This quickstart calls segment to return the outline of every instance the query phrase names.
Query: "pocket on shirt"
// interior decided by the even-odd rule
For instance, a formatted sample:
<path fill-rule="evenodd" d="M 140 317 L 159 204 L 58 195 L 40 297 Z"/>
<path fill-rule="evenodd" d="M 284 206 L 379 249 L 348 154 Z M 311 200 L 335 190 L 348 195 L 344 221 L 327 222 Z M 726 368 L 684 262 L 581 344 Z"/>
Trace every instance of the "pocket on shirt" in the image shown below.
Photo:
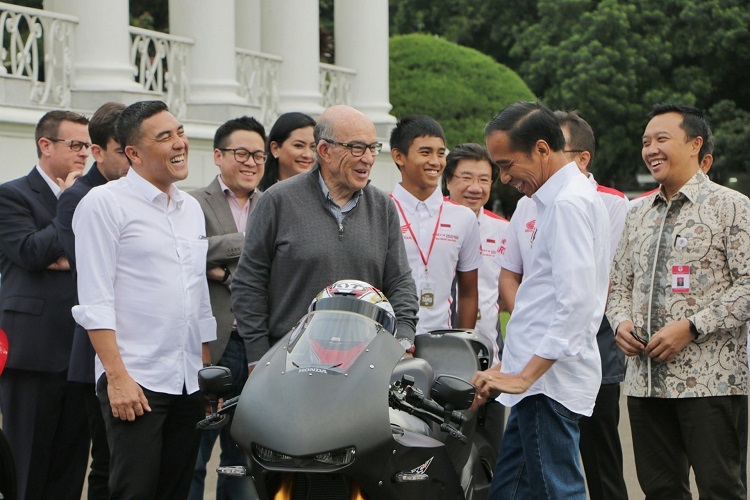
<path fill-rule="evenodd" d="M 199 240 L 190 240 L 190 251 L 193 269 L 194 273 L 197 275 L 205 274 L 207 262 L 208 240 L 206 239 Z"/>

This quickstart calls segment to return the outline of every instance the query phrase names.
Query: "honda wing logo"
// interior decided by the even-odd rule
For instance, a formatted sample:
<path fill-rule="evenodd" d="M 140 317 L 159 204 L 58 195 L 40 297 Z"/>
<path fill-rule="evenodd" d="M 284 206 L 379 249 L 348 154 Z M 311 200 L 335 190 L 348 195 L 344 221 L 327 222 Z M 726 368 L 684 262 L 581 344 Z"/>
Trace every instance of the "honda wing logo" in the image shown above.
<path fill-rule="evenodd" d="M 432 457 L 423 464 L 411 470 L 410 472 L 416 474 L 426 474 L 426 472 L 431 463 L 434 458 L 435 457 Z"/>

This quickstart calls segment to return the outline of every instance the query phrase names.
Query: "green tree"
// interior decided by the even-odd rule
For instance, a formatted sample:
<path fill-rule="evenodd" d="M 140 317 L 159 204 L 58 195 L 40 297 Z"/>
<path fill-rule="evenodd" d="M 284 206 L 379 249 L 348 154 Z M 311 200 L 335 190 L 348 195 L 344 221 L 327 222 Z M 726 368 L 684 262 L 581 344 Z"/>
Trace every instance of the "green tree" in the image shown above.
<path fill-rule="evenodd" d="M 496 112 L 511 103 L 521 100 L 536 100 L 534 95 L 519 76 L 511 70 L 478 51 L 457 45 L 434 36 L 418 34 L 391 37 L 390 43 L 390 99 L 393 106 L 392 114 L 399 117 L 411 114 L 427 114 L 439 121 L 445 130 L 448 148 L 466 142 L 484 143 L 484 127 Z M 514 207 L 519 194 L 498 182 L 497 192 L 503 204 L 503 211 L 508 214 Z"/>

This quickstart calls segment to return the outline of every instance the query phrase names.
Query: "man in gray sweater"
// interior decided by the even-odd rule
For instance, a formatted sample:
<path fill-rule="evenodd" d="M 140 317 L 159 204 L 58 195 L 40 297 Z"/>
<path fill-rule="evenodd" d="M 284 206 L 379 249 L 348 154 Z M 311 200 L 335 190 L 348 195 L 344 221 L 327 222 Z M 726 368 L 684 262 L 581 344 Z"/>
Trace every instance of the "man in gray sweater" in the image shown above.
<path fill-rule="evenodd" d="M 367 282 L 384 292 L 393 306 L 398 322 L 397 337 L 407 339 L 402 344 L 409 348 L 415 332 L 418 307 L 415 285 L 405 251 L 396 207 L 384 193 L 369 184 L 369 173 L 382 146 L 377 140 L 375 126 L 369 118 L 351 107 L 340 105 L 329 108 L 321 115 L 315 130 L 318 163 L 313 170 L 272 186 L 259 201 L 248 222 L 244 247 L 232 284 L 232 303 L 239 333 L 245 342 L 248 363 L 251 369 L 269 348 L 286 334 L 306 312 L 311 301 L 326 286 L 340 279 L 355 279 Z"/>

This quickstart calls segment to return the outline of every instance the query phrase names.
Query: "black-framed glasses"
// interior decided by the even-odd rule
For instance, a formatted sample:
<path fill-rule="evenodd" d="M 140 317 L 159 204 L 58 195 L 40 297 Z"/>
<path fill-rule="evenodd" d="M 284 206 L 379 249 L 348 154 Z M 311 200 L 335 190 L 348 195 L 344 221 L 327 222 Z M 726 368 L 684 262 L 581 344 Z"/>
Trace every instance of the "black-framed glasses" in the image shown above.
<path fill-rule="evenodd" d="M 241 163 L 247 162 L 250 157 L 252 156 L 255 163 L 261 165 L 259 164 L 264 164 L 267 160 L 268 154 L 263 150 L 250 151 L 244 148 L 217 148 L 221 151 L 232 151 L 234 156 L 235 160 Z"/>
<path fill-rule="evenodd" d="M 564 148 L 563 153 L 581 153 L 585 151 L 586 150 L 575 149 L 565 150 Z"/>
<path fill-rule="evenodd" d="M 53 142 L 62 142 L 67 144 L 71 151 L 76 152 L 80 152 L 84 147 L 88 150 L 91 147 L 92 143 L 76 140 L 55 138 L 47 137 L 47 139 Z"/>
<path fill-rule="evenodd" d="M 377 156 L 381 151 L 384 143 L 376 142 L 371 144 L 357 143 L 349 143 L 339 142 L 334 140 L 323 138 L 323 140 L 331 144 L 345 147 L 350 149 L 352 156 L 359 157 L 363 156 L 368 148 L 373 156 Z"/>
<path fill-rule="evenodd" d="M 640 327 L 635 326 L 630 332 L 633 337 L 640 343 L 645 347 L 648 344 L 649 340 L 644 329 Z"/>

